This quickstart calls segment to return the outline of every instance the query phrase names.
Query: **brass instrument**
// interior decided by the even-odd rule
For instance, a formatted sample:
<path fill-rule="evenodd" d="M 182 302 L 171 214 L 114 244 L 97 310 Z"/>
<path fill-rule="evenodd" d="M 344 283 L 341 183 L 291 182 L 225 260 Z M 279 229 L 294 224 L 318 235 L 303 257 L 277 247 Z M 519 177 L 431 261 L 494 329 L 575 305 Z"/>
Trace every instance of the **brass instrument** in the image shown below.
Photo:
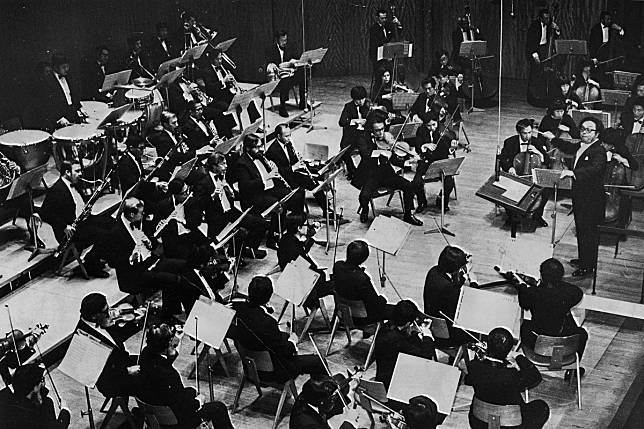
<path fill-rule="evenodd" d="M 183 208 L 189 199 L 193 196 L 193 192 L 190 192 L 186 199 L 176 206 L 175 208 L 168 217 L 162 220 L 158 223 L 154 233 L 154 238 L 158 237 L 163 230 L 169 223 L 172 219 L 178 220 L 177 217 L 178 212 Z"/>
<path fill-rule="evenodd" d="M 230 82 L 231 86 L 229 89 L 233 94 L 238 94 L 242 92 L 244 92 L 243 91 L 239 85 L 239 84 L 232 73 L 229 70 L 225 69 L 226 75 L 225 79 L 226 79 Z"/>

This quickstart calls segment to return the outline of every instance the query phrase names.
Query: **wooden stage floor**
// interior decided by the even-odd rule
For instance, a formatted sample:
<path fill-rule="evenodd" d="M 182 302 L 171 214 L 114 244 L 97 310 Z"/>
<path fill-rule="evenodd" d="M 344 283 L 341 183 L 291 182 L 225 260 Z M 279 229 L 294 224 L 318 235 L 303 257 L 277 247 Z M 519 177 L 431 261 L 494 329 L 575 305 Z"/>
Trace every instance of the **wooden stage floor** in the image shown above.
<path fill-rule="evenodd" d="M 552 249 L 550 228 L 538 228 L 526 224 L 513 241 L 502 214 L 496 215 L 494 205 L 476 196 L 475 192 L 492 175 L 497 144 L 497 111 L 496 107 L 465 116 L 465 126 L 473 152 L 457 156 L 467 156 L 456 182 L 458 199 L 450 202 L 451 212 L 445 216 L 446 226 L 457 236 L 448 240 L 474 255 L 474 271 L 481 283 L 500 279 L 492 269 L 495 264 L 507 269 L 516 268 L 532 273 L 542 260 L 553 255 L 564 262 L 576 256 L 574 227 L 567 228 L 572 218 L 560 204 L 555 235 L 560 242 Z M 562 374 L 546 374 L 540 386 L 531 391 L 530 399 L 545 399 L 552 411 L 547 428 L 589 428 L 621 427 L 618 410 L 644 363 L 644 337 L 641 320 L 592 311 L 587 313 L 584 325 L 591 335 L 582 363 L 587 372 L 582 381 L 584 410 L 577 410 L 576 390 L 563 381 Z M 82 282 L 78 280 L 68 281 L 46 276 L 0 301 L 11 305 L 12 312 L 24 325 L 39 322 L 68 327 L 76 317 L 81 297 L 89 290 L 106 290 L 112 299 L 119 298 L 113 274 L 108 280 Z M 398 256 L 387 258 L 387 273 L 401 294 L 422 304 L 422 289 L 426 273 L 435 263 L 445 243 L 440 235 L 423 233 L 435 226 L 440 217 L 437 212 L 429 210 L 418 217 L 424 221 L 423 227 L 414 227 Z M 642 245 L 633 238 L 620 244 L 619 254 L 613 259 L 613 245 L 608 241 L 600 250 L 598 296 L 638 303 L 642 276 Z M 315 99 L 323 102 L 314 119 L 315 125 L 329 127 L 307 133 L 304 127 L 293 134 L 297 146 L 301 149 L 305 143 L 328 144 L 331 155 L 338 151 L 341 131 L 337 123 L 342 106 L 349 98 L 350 88 L 357 83 L 368 85 L 367 77 L 321 78 L 315 80 Z M 271 424 L 280 393 L 267 390 L 263 398 L 255 401 L 256 391 L 249 386 L 244 390 L 240 402 L 242 409 L 231 417 L 236 428 L 250 428 Z M 513 134 L 516 121 L 524 117 L 541 119 L 543 112 L 526 104 L 521 83 L 504 82 L 501 112 L 501 140 Z M 341 227 L 337 259 L 344 258 L 346 244 L 365 235 L 368 225 L 361 224 L 356 213 L 358 192 L 342 177 L 338 182 L 338 205 L 352 222 Z M 337 335 L 329 361 L 332 372 L 342 372 L 364 361 L 370 340 L 355 342 L 352 348 L 346 350 L 344 335 Z M 231 407 L 241 372 L 240 360 L 234 351 L 224 356 L 232 377 L 226 378 L 219 366 L 215 365 L 214 396 Z M 55 369 L 52 374 L 62 395 L 71 407 L 74 428 L 85 428 L 89 425 L 78 412 L 85 407 L 82 387 Z M 454 410 L 441 427 L 450 428 L 467 428 L 467 409 L 473 390 L 467 386 L 459 386 Z M 263 261 L 251 261 L 239 275 L 240 289 L 244 292 L 251 277 L 269 272 L 276 264 L 276 253 L 271 252 Z M 189 354 L 195 342 L 185 339 L 176 365 L 187 384 L 194 384 L 194 357 Z M 326 255 L 323 247 L 317 246 L 311 252 L 320 265 L 331 267 L 334 259 L 333 249 Z M 399 203 L 395 198 L 390 207 L 385 207 L 385 198 L 376 201 L 376 210 L 382 214 L 400 215 Z M 104 399 L 98 392 L 92 392 L 92 401 L 98 426 L 104 415 L 96 411 Z M 366 413 L 350 410 L 350 419 L 367 428 Z M 373 279 L 377 279 L 378 263 L 373 252 L 366 265 Z M 631 228 L 643 230 L 644 216 L 638 206 Z M 208 395 L 205 361 L 200 368 L 202 393 Z M 398 301 L 394 291 L 389 285 L 382 289 L 378 290 L 392 302 Z M 427 185 L 428 199 L 432 203 L 439 187 L 434 183 Z M 329 334 L 317 334 L 316 341 L 321 349 L 326 346 Z M 299 346 L 300 353 L 312 353 L 311 343 L 304 340 Z M 137 351 L 140 339 L 138 335 L 129 340 L 130 350 Z M 591 285 L 590 278 L 577 283 L 589 294 Z M 550 224 L 553 207 L 552 201 L 546 207 L 546 218 Z M 313 216 L 319 216 L 320 211 L 311 200 L 309 204 Z M 280 298 L 274 298 L 272 304 L 277 310 L 284 304 Z M 367 377 L 375 376 L 375 364 L 367 371 Z M 288 428 L 288 417 L 284 417 L 279 427 Z M 117 415 L 109 427 L 116 427 L 121 417 Z M 565 263 L 567 276 L 573 270 Z M 298 388 L 305 381 L 303 377 L 297 381 Z M 355 333 L 353 339 L 360 340 L 360 333 Z M 3 315 L 0 326 L 6 326 Z M 325 238 L 323 228 L 319 238 Z"/>

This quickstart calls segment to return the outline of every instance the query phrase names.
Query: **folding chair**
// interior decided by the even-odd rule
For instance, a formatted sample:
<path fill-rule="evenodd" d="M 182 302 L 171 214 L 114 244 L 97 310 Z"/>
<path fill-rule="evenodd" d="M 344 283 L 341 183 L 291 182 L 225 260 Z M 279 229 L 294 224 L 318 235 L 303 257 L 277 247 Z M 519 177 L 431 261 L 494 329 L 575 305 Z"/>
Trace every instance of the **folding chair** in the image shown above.
<path fill-rule="evenodd" d="M 106 397 L 105 401 L 101 407 L 100 411 L 106 414 L 100 428 L 102 429 L 106 428 L 109 422 L 120 407 L 125 416 L 131 429 L 138 429 L 130 410 L 128 405 L 129 401 L 129 396 L 116 396 L 114 397 Z M 105 409 L 108 403 L 110 403 L 109 409 Z"/>
<path fill-rule="evenodd" d="M 178 420 L 170 407 L 159 405 L 151 405 L 146 403 L 138 398 L 134 397 L 139 407 L 142 411 L 144 415 L 144 429 L 161 429 L 168 426 L 174 426 L 178 425 Z"/>
<path fill-rule="evenodd" d="M 487 423 L 488 425 L 488 429 L 499 429 L 502 427 L 512 426 L 513 427 L 522 425 L 522 419 L 521 410 L 519 405 L 501 405 L 491 404 L 474 397 L 472 401 L 471 408 L 472 413 L 477 419 Z"/>
<path fill-rule="evenodd" d="M 466 345 L 461 345 L 459 346 L 454 346 L 434 347 L 436 348 L 454 359 L 452 366 L 457 366 L 463 358 L 467 364 L 469 361 L 469 354 Z M 450 337 L 448 326 L 446 320 L 442 318 L 428 316 L 431 321 L 431 326 L 430 328 L 435 339 L 440 340 L 438 339 L 448 340 Z M 434 360 L 438 362 L 438 360 L 435 350 L 434 353 Z"/>

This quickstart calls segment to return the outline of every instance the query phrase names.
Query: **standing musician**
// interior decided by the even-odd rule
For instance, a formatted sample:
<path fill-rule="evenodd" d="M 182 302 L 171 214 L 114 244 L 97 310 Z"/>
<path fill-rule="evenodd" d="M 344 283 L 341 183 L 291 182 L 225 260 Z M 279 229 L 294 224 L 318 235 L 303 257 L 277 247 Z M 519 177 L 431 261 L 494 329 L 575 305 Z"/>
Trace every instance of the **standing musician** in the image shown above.
<path fill-rule="evenodd" d="M 378 52 L 378 48 L 388 43 L 396 40 L 403 29 L 402 25 L 396 16 L 392 16 L 390 20 L 388 10 L 382 9 L 378 9 L 376 12 L 376 22 L 369 28 L 368 35 L 369 39 L 368 56 L 372 64 L 374 73 L 377 70 L 379 63 L 377 56 Z"/>
<path fill-rule="evenodd" d="M 44 109 L 44 120 L 43 127 L 50 130 L 70 125 L 73 123 L 80 123 L 85 115 L 82 111 L 75 82 L 71 80 L 69 75 L 70 65 L 68 59 L 59 53 L 52 55 L 52 66 L 53 72 L 44 78 L 43 99 L 41 103 Z"/>
<path fill-rule="evenodd" d="M 80 250 L 92 246 L 92 248 L 84 258 L 84 265 L 88 274 L 93 277 L 104 278 L 110 277 L 101 259 L 106 258 L 107 250 L 106 245 L 109 239 L 109 232 L 114 226 L 113 218 L 106 216 L 91 215 L 82 222 L 74 226 L 74 222 L 82 212 L 85 207 L 85 203 L 76 187 L 80 174 L 80 166 L 63 161 L 60 168 L 60 177 L 48 190 L 38 216 L 50 225 L 59 244 L 70 237 Z"/>
<path fill-rule="evenodd" d="M 219 401 L 206 402 L 206 398 L 192 387 L 185 387 L 181 379 L 181 375 L 173 366 L 173 362 L 177 358 L 179 342 L 176 338 L 174 329 L 165 324 L 151 326 L 148 330 L 146 337 L 146 345 L 141 354 L 140 364 L 141 370 L 140 392 L 138 396 L 142 400 L 152 405 L 165 406 L 171 409 L 178 422 L 178 427 L 185 428 L 198 428 L 202 422 L 211 422 L 215 429 L 234 429 L 225 404 Z"/>
<path fill-rule="evenodd" d="M 423 224 L 412 212 L 414 195 L 418 186 L 396 173 L 392 166 L 391 159 L 394 155 L 391 150 L 395 142 L 393 136 L 385 130 L 385 120 L 374 114 L 368 125 L 371 134 L 361 136 L 358 143 L 358 148 L 362 158 L 351 184 L 360 190 L 359 198 L 360 210 L 360 221 L 365 224 L 368 220 L 370 198 L 377 189 L 384 186 L 389 188 L 402 190 L 404 202 L 404 213 L 403 220 L 412 225 L 419 226 Z M 375 150 L 378 156 L 372 156 Z"/>
<path fill-rule="evenodd" d="M 108 92 L 104 93 L 100 91 L 102 87 L 106 74 L 112 71 L 109 62 L 109 48 L 103 44 L 95 48 L 95 57 L 90 60 L 86 60 L 83 65 L 81 78 L 82 92 L 84 100 L 94 100 L 104 102 L 109 102 L 112 94 Z"/>
<path fill-rule="evenodd" d="M 236 162 L 234 175 L 238 178 L 240 198 L 242 209 L 253 207 L 252 213 L 258 214 L 286 196 L 290 191 L 289 185 L 281 176 L 276 165 L 267 160 L 263 152 L 261 139 L 257 135 L 249 134 L 243 139 L 243 153 Z M 285 204 L 286 209 L 295 213 L 302 213 L 304 206 L 304 192 L 301 188 Z M 275 235 L 278 231 L 278 214 L 273 214 L 271 221 L 271 226 L 266 246 L 276 248 Z"/>
<path fill-rule="evenodd" d="M 341 149 L 350 146 L 356 148 L 362 134 L 364 134 L 364 125 L 370 109 L 365 102 L 367 98 L 367 90 L 362 86 L 356 86 L 351 89 L 351 101 L 345 104 L 341 113 L 338 126 L 342 127 L 342 138 L 340 144 Z M 347 180 L 352 180 L 356 170 L 352 157 L 352 151 L 350 148 L 343 157 L 347 172 Z"/>
<path fill-rule="evenodd" d="M 388 390 L 389 388 L 399 353 L 403 353 L 431 360 L 435 353 L 433 337 L 428 323 L 420 324 L 416 323 L 420 313 L 416 305 L 411 300 L 402 300 L 395 305 L 390 319 L 383 327 L 375 339 L 375 345 L 374 354 L 377 367 L 375 380 L 382 382 Z"/>
<path fill-rule="evenodd" d="M 546 142 L 545 147 L 547 148 L 551 147 L 551 140 L 554 138 L 559 136 L 562 132 L 570 135 L 570 137 L 577 139 L 579 138 L 579 131 L 573 119 L 566 111 L 566 105 L 562 99 L 554 99 L 549 105 L 546 114 L 542 119 L 537 130 L 541 133 L 539 139 L 545 139 Z"/>
<path fill-rule="evenodd" d="M 644 96 L 633 97 L 630 103 L 631 107 L 631 111 L 622 113 L 620 124 L 626 135 L 644 133 L 644 127 L 642 126 L 644 121 Z"/>
<path fill-rule="evenodd" d="M 436 87 L 439 85 L 433 77 L 427 77 L 421 82 L 422 92 L 415 101 L 410 110 L 410 115 L 415 122 L 421 122 L 420 114 L 428 112 L 433 109 L 434 101 L 436 101 Z"/>
<path fill-rule="evenodd" d="M 547 149 L 543 141 L 532 137 L 533 133 L 534 124 L 531 119 L 526 118 L 519 120 L 516 124 L 517 135 L 507 138 L 504 142 L 502 150 L 499 156 L 499 165 L 502 170 L 514 175 L 524 175 L 525 171 L 517 171 L 515 167 L 515 161 L 518 154 L 525 154 L 528 159 L 528 153 L 537 155 L 540 159 L 541 163 L 547 165 L 549 164 L 549 157 L 547 153 Z M 543 212 L 548 199 L 543 196 L 541 205 L 535 209 L 532 215 L 533 219 L 539 227 L 547 227 L 548 223 L 543 218 Z M 512 215 L 509 215 L 508 221 L 513 223 Z"/>
<path fill-rule="evenodd" d="M 467 279 L 469 256 L 460 248 L 452 246 L 446 246 L 439 255 L 438 264 L 430 269 L 426 275 L 423 292 L 424 312 L 431 316 L 445 319 L 443 313 L 452 320 L 454 319 L 461 289 Z M 436 339 L 436 347 L 457 346 L 471 342 L 470 337 L 460 329 L 453 327 L 450 321 L 446 320 L 450 335 L 450 339 Z"/>
<path fill-rule="evenodd" d="M 579 256 L 570 263 L 578 268 L 571 274 L 576 277 L 585 276 L 591 273 L 596 264 L 599 235 L 597 227 L 603 220 L 605 212 L 605 206 L 604 179 L 607 162 L 606 152 L 598 138 L 604 126 L 601 121 L 592 117 L 585 117 L 580 123 L 581 142 L 577 143 L 568 142 L 555 138 L 552 142 L 554 147 L 560 148 L 563 152 L 575 155 L 573 170 L 562 170 L 562 177 L 573 177 L 572 194 L 573 209 Z"/>
<path fill-rule="evenodd" d="M 250 350 L 261 351 L 265 350 L 270 353 L 274 369 L 270 376 L 284 382 L 301 374 L 308 374 L 317 379 L 322 378 L 326 373 L 317 355 L 313 354 L 299 354 L 293 338 L 287 333 L 280 330 L 277 321 L 267 313 L 264 307 L 270 300 L 273 293 L 273 286 L 270 278 L 263 276 L 256 276 L 251 281 L 248 288 L 248 298 L 246 302 L 237 302 L 233 304 L 236 311 L 236 324 L 233 328 L 233 337 L 244 347 Z M 258 371 L 261 379 L 262 371 Z"/>
<path fill-rule="evenodd" d="M 96 383 L 97 388 L 105 397 L 130 396 L 136 395 L 137 391 L 136 383 L 139 370 L 137 363 L 137 356 L 130 354 L 124 344 L 127 339 L 141 329 L 137 323 L 128 324 L 120 329 L 114 322 L 111 310 L 104 294 L 96 292 L 88 293 L 82 300 L 80 307 L 80 318 L 76 326 L 76 330 L 89 335 L 111 349 L 110 355 Z"/>
<path fill-rule="evenodd" d="M 526 50 L 530 60 L 531 75 L 537 65 L 548 58 L 548 49 L 549 41 L 551 37 L 557 38 L 561 32 L 559 26 L 554 22 L 548 9 L 544 8 L 539 11 L 538 17 L 528 28 L 526 44 Z"/>
<path fill-rule="evenodd" d="M 130 77 L 131 80 L 139 77 L 146 78 L 155 78 L 152 74 L 150 61 L 146 53 L 143 48 L 143 33 L 135 33 L 128 37 L 127 40 L 129 51 L 129 55 L 126 60 L 126 68 L 132 70 Z"/>
<path fill-rule="evenodd" d="M 70 411 L 66 406 L 62 407 L 57 417 L 53 401 L 48 395 L 49 390 L 45 387 L 44 366 L 33 363 L 23 365 L 16 369 L 13 381 L 13 393 L 7 387 L 0 392 L 0 416 L 2 416 L 2 426 L 6 429 L 23 429 L 27 428 L 50 429 L 68 429 L 71 418 Z"/>
<path fill-rule="evenodd" d="M 615 23 L 610 12 L 605 10 L 600 13 L 600 22 L 594 25 L 590 30 L 588 38 L 588 52 L 593 64 L 596 65 L 603 59 L 601 54 L 600 49 L 610 44 L 615 42 L 616 39 L 623 38 L 625 34 L 624 29 Z"/>
<path fill-rule="evenodd" d="M 212 121 L 204 117 L 204 105 L 199 101 L 194 100 L 187 103 L 187 114 L 181 128 L 187 137 L 187 144 L 190 149 L 197 150 L 209 146 L 214 147 L 222 141 L 221 137 L 218 134 L 217 130 Z"/>
<path fill-rule="evenodd" d="M 366 267 L 360 266 L 369 258 L 369 248 L 366 242 L 359 240 L 354 240 L 347 246 L 346 257 L 346 261 L 337 261 L 333 267 L 332 279 L 335 285 L 335 292 L 341 297 L 348 300 L 363 301 L 367 314 L 367 319 L 354 318 L 354 320 L 359 326 L 390 319 L 395 305 L 387 304 L 387 299 L 383 296 L 377 293 L 369 275 L 365 271 Z"/>
<path fill-rule="evenodd" d="M 280 95 L 280 101 L 279 114 L 283 117 L 288 117 L 288 113 L 286 109 L 286 103 L 289 99 L 289 90 L 296 84 L 299 89 L 299 102 L 298 109 L 305 110 L 306 106 L 305 76 L 303 67 L 295 68 L 296 54 L 287 47 L 288 35 L 286 31 L 282 30 L 274 33 L 274 43 L 266 50 L 265 55 L 266 71 L 270 80 L 280 79 L 277 89 Z"/>
<path fill-rule="evenodd" d="M 527 60 L 529 64 L 529 71 L 527 93 L 527 99 L 530 104 L 541 106 L 545 106 L 551 96 L 551 92 L 555 92 L 556 81 L 554 71 L 553 59 L 555 46 L 554 41 L 561 33 L 558 25 L 554 22 L 548 9 L 545 8 L 540 10 L 538 18 L 529 26 L 526 39 L 526 46 Z"/>
<path fill-rule="evenodd" d="M 516 355 L 513 359 L 507 356 L 512 349 L 514 342 L 511 332 L 504 328 L 494 328 L 488 335 L 486 353 L 482 359 L 476 359 L 467 363 L 467 374 L 465 378 L 465 383 L 474 387 L 474 398 L 494 405 L 519 405 L 521 409 L 522 423 L 520 428 L 541 429 L 549 419 L 550 411 L 547 403 L 542 400 L 536 400 L 526 403 L 521 395 L 525 389 L 533 388 L 541 382 L 542 377 L 538 369 L 524 355 Z M 489 424 L 476 418 L 470 409 L 469 418 L 470 427 L 474 429 L 487 429 Z"/>
<path fill-rule="evenodd" d="M 577 325 L 570 311 L 574 307 L 583 299 L 583 291 L 577 286 L 563 281 L 564 268 L 560 261 L 554 258 L 548 258 L 540 264 L 540 275 L 541 279 L 539 283 L 532 285 L 521 282 L 517 285 L 520 307 L 531 312 L 531 320 L 524 320 L 521 326 L 521 341 L 533 349 L 538 334 L 558 337 L 564 337 L 578 334 L 580 337 L 577 352 L 581 361 L 588 337 L 588 332 L 583 328 Z M 565 378 L 570 378 L 572 371 L 567 369 Z M 580 368 L 581 374 L 585 372 L 584 368 Z"/>
<path fill-rule="evenodd" d="M 156 37 L 154 38 L 150 47 L 150 60 L 153 72 L 157 71 L 160 65 L 164 62 L 177 57 L 181 54 L 179 52 L 175 47 L 169 37 L 169 25 L 165 22 L 158 22 L 156 25 Z"/>

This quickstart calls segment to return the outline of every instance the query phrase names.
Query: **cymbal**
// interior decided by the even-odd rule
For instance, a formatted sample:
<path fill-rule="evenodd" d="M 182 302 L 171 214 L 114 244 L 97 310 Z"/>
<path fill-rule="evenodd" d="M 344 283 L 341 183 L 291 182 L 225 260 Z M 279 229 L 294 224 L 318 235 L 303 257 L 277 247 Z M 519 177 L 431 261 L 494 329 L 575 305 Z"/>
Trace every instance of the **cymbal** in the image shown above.
<path fill-rule="evenodd" d="M 143 88 L 152 86 L 154 85 L 154 81 L 153 80 L 149 78 L 140 77 L 135 79 L 131 81 L 133 85 L 135 85 L 139 88 Z"/>
<path fill-rule="evenodd" d="M 155 88 L 146 88 L 130 84 L 128 85 L 114 85 L 114 88 L 123 89 L 131 89 L 142 90 L 151 91 Z"/>

